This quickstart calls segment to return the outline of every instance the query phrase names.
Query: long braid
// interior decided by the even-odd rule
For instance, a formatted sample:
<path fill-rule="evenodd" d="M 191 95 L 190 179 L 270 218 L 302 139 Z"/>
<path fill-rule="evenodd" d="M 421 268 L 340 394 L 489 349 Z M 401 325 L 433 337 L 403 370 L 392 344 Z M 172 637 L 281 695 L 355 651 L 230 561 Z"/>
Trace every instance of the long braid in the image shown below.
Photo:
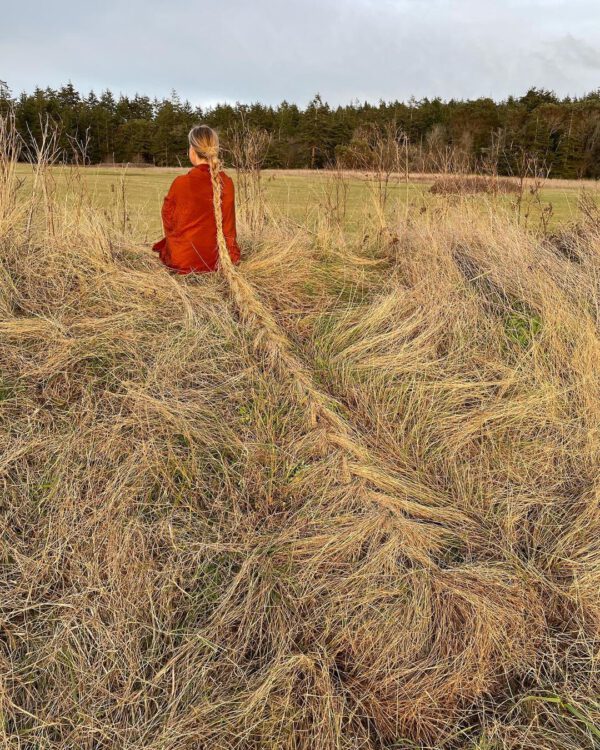
<path fill-rule="evenodd" d="M 281 370 L 290 374 L 296 382 L 299 392 L 305 394 L 311 402 L 313 416 L 321 418 L 340 429 L 344 423 L 334 411 L 327 405 L 328 398 L 317 389 L 309 372 L 300 361 L 290 350 L 288 339 L 282 334 L 281 329 L 270 312 L 257 297 L 252 288 L 237 271 L 232 263 L 223 230 L 222 201 L 222 183 L 218 155 L 207 154 L 213 188 L 213 201 L 217 233 L 217 242 L 219 257 L 219 268 L 227 282 L 242 318 L 260 332 L 258 341 L 269 356 L 270 360 Z"/>
<path fill-rule="evenodd" d="M 223 229 L 222 196 L 221 163 L 218 154 L 218 147 L 214 147 L 214 151 L 207 148 L 205 152 L 208 160 L 213 190 L 213 202 L 217 236 L 217 241 L 219 256 L 219 263 L 220 267 L 228 266 L 233 267 L 226 242 Z"/>
<path fill-rule="evenodd" d="M 290 343 L 270 311 L 260 300 L 252 287 L 233 265 L 223 230 L 221 167 L 217 144 L 202 148 L 202 154 L 208 161 L 213 190 L 213 200 L 220 271 L 226 281 L 241 318 L 255 332 L 254 345 L 265 354 L 281 378 L 291 380 L 298 398 L 308 410 L 312 429 L 319 429 L 324 449 L 338 450 L 341 457 L 340 480 L 346 484 L 354 479 L 361 484 L 366 497 L 371 501 L 401 516 L 409 523 L 408 515 L 419 521 L 429 521 L 437 525 L 430 529 L 432 540 L 441 532 L 440 524 L 465 531 L 470 527 L 469 519 L 458 510 L 428 505 L 421 487 L 375 466 L 367 451 L 356 439 L 350 426 L 339 414 L 339 404 L 334 398 L 322 392 L 316 385 L 311 373 L 291 350 Z M 413 548 L 413 555 L 429 568 L 434 564 L 429 556 Z M 443 498 L 436 497 L 437 504 L 444 506 Z M 365 481 L 374 489 L 367 489 L 362 485 Z M 418 497 L 411 500 L 407 496 Z"/>

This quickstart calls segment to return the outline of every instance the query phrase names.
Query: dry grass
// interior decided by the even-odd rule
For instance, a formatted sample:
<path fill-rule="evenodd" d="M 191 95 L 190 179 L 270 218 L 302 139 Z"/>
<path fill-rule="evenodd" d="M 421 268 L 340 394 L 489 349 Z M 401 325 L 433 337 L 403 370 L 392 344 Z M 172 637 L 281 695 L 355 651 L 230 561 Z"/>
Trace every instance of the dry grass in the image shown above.
<path fill-rule="evenodd" d="M 0 245 L 0 472 L 2 507 L 0 739 L 4 748 L 244 749 L 517 748 L 576 750 L 598 743 L 598 637 L 600 626 L 599 467 L 600 451 L 600 226 L 592 211 L 569 238 L 576 260 L 551 241 L 537 240 L 501 213 L 448 205 L 350 240 L 331 220 L 312 233 L 271 221 L 241 232 L 244 254 L 235 298 L 221 275 L 174 279 L 124 233 L 119 211 L 63 210 L 44 186 L 16 201 L 14 170 L 3 170 Z"/>

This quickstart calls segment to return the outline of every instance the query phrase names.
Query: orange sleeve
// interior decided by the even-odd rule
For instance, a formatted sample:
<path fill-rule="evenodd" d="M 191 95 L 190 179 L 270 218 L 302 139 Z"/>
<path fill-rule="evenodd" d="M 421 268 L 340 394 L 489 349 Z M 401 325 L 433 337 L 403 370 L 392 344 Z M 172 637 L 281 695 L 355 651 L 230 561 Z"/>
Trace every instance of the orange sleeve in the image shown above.
<path fill-rule="evenodd" d="M 168 193 L 164 199 L 161 214 L 165 236 L 175 231 L 176 225 L 176 218 L 175 214 L 177 202 L 176 196 L 178 191 L 176 178 L 171 185 Z"/>

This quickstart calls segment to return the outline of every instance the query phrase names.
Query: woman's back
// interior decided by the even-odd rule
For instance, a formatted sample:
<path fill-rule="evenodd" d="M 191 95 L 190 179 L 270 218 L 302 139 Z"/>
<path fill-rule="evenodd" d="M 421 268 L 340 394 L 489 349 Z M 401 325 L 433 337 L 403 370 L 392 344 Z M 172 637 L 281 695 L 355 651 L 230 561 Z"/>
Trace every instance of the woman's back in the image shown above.
<path fill-rule="evenodd" d="M 154 245 L 153 249 L 158 252 L 163 263 L 172 269 L 182 273 L 215 271 L 218 264 L 217 231 L 214 211 L 212 178 L 209 164 L 202 162 L 174 180 L 163 204 L 162 215 L 165 238 Z M 240 251 L 237 243 L 236 232 L 234 186 L 231 177 L 220 171 L 223 229 L 232 262 L 237 263 L 240 257 Z"/>

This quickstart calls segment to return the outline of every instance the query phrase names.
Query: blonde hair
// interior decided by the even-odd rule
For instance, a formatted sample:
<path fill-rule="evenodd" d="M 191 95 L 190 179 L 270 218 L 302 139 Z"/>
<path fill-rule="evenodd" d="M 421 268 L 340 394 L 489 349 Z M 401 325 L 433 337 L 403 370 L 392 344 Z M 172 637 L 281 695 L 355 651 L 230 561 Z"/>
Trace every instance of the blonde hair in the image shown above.
<path fill-rule="evenodd" d="M 219 138 L 217 132 L 207 125 L 201 124 L 193 126 L 188 135 L 189 144 L 193 149 L 199 158 L 205 158 L 210 164 L 212 160 L 218 159 L 219 151 Z"/>

